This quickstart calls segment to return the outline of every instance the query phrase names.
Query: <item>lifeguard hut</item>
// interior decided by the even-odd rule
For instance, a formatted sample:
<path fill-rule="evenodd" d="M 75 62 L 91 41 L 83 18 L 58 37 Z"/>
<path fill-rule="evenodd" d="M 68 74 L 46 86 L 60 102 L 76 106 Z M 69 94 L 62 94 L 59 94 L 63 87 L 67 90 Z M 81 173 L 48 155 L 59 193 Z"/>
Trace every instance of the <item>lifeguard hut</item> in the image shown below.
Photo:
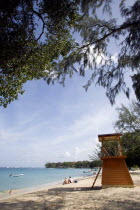
<path fill-rule="evenodd" d="M 102 143 L 101 152 L 101 160 L 103 161 L 102 172 L 102 186 L 103 188 L 112 187 L 134 187 L 134 184 L 131 177 L 125 161 L 126 156 L 124 156 L 122 155 L 122 151 L 121 138 L 122 134 L 118 133 L 114 133 L 116 134 L 108 134 L 98 135 L 98 138 L 101 143 Z"/>

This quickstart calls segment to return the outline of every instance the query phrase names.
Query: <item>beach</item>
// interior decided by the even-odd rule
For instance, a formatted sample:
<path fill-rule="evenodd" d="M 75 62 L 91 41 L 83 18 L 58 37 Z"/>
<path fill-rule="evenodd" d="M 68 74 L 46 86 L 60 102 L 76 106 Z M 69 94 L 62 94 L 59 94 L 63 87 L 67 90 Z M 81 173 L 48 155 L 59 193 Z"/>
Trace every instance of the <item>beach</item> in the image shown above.
<path fill-rule="evenodd" d="M 98 178 L 93 189 L 91 191 L 91 187 L 96 176 L 84 177 L 86 178 L 79 178 L 78 183 L 74 183 L 63 185 L 61 184 L 42 189 L 34 190 L 24 193 L 20 195 L 11 195 L 7 198 L 0 200 L 0 209 L 4 210 L 17 209 L 24 209 L 31 210 L 35 209 L 44 210 L 55 210 L 59 209 L 70 210 L 75 209 L 79 210 L 84 209 L 93 209 L 112 210 L 118 209 L 122 210 L 131 209 L 140 209 L 140 172 L 131 172 L 131 176 L 135 185 L 134 188 L 112 188 L 102 189 L 101 184 L 101 174 Z"/>

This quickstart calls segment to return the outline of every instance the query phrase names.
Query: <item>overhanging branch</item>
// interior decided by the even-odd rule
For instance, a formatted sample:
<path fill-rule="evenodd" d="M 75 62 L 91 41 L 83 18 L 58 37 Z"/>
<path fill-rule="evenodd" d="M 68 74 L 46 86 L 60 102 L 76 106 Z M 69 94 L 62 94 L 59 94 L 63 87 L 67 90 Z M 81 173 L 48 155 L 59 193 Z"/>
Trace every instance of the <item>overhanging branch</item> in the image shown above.
<path fill-rule="evenodd" d="M 84 45 L 79 48 L 80 49 L 84 48 L 89 46 L 100 42 L 104 40 L 108 37 L 116 33 L 116 32 L 124 30 L 130 28 L 138 26 L 140 26 L 140 22 L 136 21 L 138 22 L 134 22 L 129 24 L 125 24 L 120 27 L 113 30 L 107 34 L 102 37 L 102 38 L 95 40 L 92 42 Z"/>

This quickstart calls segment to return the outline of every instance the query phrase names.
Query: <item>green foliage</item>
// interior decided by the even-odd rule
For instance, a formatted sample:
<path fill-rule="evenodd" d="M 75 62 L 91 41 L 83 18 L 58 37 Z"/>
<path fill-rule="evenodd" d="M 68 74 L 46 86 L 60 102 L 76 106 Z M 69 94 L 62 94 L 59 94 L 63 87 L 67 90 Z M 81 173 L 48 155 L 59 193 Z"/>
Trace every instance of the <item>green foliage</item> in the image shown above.
<path fill-rule="evenodd" d="M 140 103 L 135 101 L 131 101 L 133 102 L 127 107 L 123 105 L 120 106 L 122 107 L 117 108 L 118 114 L 118 120 L 116 121 L 114 126 L 117 132 L 119 133 L 123 133 L 123 136 L 121 137 L 122 147 L 122 153 L 127 156 L 126 161 L 128 167 L 130 168 L 135 166 L 136 164 L 139 168 L 140 166 Z M 116 151 L 118 150 L 114 150 L 117 148 L 117 142 L 105 142 L 104 148 L 105 147 L 110 156 L 116 156 Z M 100 144 L 97 144 L 97 148 L 94 150 L 92 155 L 90 155 L 90 159 L 94 161 L 98 161 L 101 156 L 101 148 Z"/>
<path fill-rule="evenodd" d="M 102 161 L 99 159 L 95 160 L 93 160 L 90 164 L 90 168 L 98 167 L 102 166 Z"/>
<path fill-rule="evenodd" d="M 50 163 L 46 163 L 45 166 L 47 168 L 88 168 L 99 167 L 101 163 L 100 162 L 99 160 L 94 160 L 96 161 L 85 161 L 69 162 L 64 162 Z"/>
<path fill-rule="evenodd" d="M 121 107 L 117 108 L 118 114 L 118 119 L 115 123 L 115 129 L 119 132 L 123 132 L 123 133 L 125 132 L 136 133 L 140 134 L 140 103 L 136 102 L 137 101 L 132 101 L 132 103 L 127 107 L 122 104 Z"/>
<path fill-rule="evenodd" d="M 127 0 L 121 0 L 119 6 L 122 22 L 118 22 L 117 18 L 113 18 L 113 12 L 112 8 L 115 0 L 37 0 L 6 0 L 0 4 L 0 20 L 1 24 L 0 43 L 0 55 L 1 59 L 0 64 L 0 105 L 6 107 L 8 103 L 18 98 L 18 95 L 23 93 L 23 85 L 26 81 L 30 80 L 43 78 L 49 84 L 57 81 L 63 85 L 67 76 L 72 76 L 75 72 L 84 77 L 87 70 L 91 70 L 92 75 L 85 86 L 86 91 L 92 83 L 97 84 L 106 89 L 106 94 L 112 104 L 115 102 L 115 97 L 122 90 L 129 98 L 129 89 L 126 85 L 124 78 L 126 70 L 130 70 L 132 77 L 133 86 L 138 100 L 140 100 L 140 50 L 140 1 L 136 0 L 132 6 L 127 8 Z M 114 60 L 110 50 L 109 50 L 113 41 L 118 42 L 120 51 Z M 81 41 L 74 39 L 74 31 L 79 35 Z M 104 19 L 98 15 L 99 11 L 106 15 Z"/>
<path fill-rule="evenodd" d="M 76 5 L 72 4 L 73 1 L 55 1 L 53 5 L 51 1 L 41 0 L 43 1 L 38 1 L 30 0 L 32 1 L 14 0 L 6 0 L 4 4 L 2 3 L 0 9 L 0 20 L 1 24 L 0 43 L 0 55 L 1 59 L 0 64 L 0 105 L 6 107 L 8 103 L 18 98 L 18 95 L 23 93 L 23 85 L 26 81 L 36 79 L 44 78 L 49 83 L 50 76 L 54 79 L 52 70 L 56 62 L 60 55 L 64 56 L 70 49 L 73 45 L 73 41 L 72 37 L 69 32 L 72 26 L 76 19 Z M 65 12 L 64 14 L 62 13 L 66 10 L 66 6 L 69 13 Z M 59 9 L 62 3 L 61 12 Z M 42 35 L 43 36 L 42 41 L 41 40 Z"/>
<path fill-rule="evenodd" d="M 117 109 L 119 114 L 118 119 L 115 124 L 115 129 L 116 127 L 117 131 L 123 132 L 124 134 L 121 139 L 122 141 L 123 154 L 127 156 L 126 162 L 129 167 L 133 167 L 134 165 L 138 165 L 140 168 L 140 104 L 134 101 L 128 106 L 130 107 L 126 107 L 123 105 L 119 108 Z"/>
<path fill-rule="evenodd" d="M 98 12 L 102 10 L 102 12 L 111 15 L 112 10 L 113 0 L 108 1 L 108 0 L 103 1 L 101 0 L 82 0 L 81 3 L 81 9 L 84 14 L 82 18 L 80 17 L 75 27 L 76 32 L 79 33 L 82 38 L 82 43 L 77 43 L 76 48 L 73 48 L 70 53 L 61 61 L 59 63 L 56 69 L 62 72 L 62 81 L 64 82 L 65 77 L 66 73 L 71 74 L 76 71 L 83 76 L 85 75 L 85 70 L 89 69 L 93 71 L 91 77 L 85 86 L 86 91 L 92 83 L 100 85 L 106 89 L 106 94 L 112 104 L 115 102 L 115 98 L 118 93 L 122 90 L 129 98 L 129 87 L 127 87 L 124 79 L 124 75 L 127 69 L 133 72 L 135 69 L 135 74 L 132 76 L 133 80 L 133 86 L 137 97 L 140 101 L 139 89 L 140 79 L 139 75 L 140 59 L 140 55 L 139 51 L 140 47 L 140 2 L 136 0 L 132 7 L 128 8 L 124 5 L 126 1 L 121 1 L 120 6 L 120 14 L 123 18 L 124 22 L 120 24 L 117 23 L 117 19 L 111 18 L 110 17 L 106 20 L 98 17 Z M 115 60 L 114 60 L 110 51 L 109 52 L 109 47 L 111 47 L 112 40 L 118 41 L 120 50 Z M 75 68 L 77 64 L 79 68 Z"/>
<path fill-rule="evenodd" d="M 127 133 L 123 135 L 122 140 L 123 154 L 127 156 L 126 161 L 126 162 L 129 167 L 133 167 L 134 165 L 138 165 L 140 168 L 140 134 L 132 133 Z"/>

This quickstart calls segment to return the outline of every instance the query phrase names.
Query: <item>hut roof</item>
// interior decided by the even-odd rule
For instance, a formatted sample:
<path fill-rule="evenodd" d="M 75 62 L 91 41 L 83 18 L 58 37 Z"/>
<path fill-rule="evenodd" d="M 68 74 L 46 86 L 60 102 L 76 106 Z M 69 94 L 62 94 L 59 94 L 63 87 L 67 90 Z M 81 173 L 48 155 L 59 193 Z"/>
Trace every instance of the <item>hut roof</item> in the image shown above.
<path fill-rule="evenodd" d="M 111 134 L 104 134 L 98 135 L 98 138 L 100 142 L 105 141 L 113 141 L 120 140 L 120 136 L 122 136 L 122 134 L 120 133 L 115 133 Z"/>

